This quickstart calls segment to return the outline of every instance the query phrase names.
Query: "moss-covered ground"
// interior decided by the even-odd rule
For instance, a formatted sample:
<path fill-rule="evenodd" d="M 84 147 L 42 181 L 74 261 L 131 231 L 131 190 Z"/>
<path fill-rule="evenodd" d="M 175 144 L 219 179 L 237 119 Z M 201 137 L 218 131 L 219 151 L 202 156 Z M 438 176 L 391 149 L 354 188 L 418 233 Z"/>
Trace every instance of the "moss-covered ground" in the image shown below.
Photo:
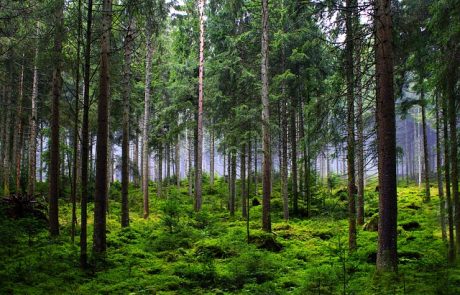
<path fill-rule="evenodd" d="M 188 196 L 185 182 L 181 189 L 170 186 L 159 199 L 155 194 L 156 188 L 151 186 L 151 216 L 147 221 L 142 218 L 142 194 L 136 187 L 130 190 L 131 226 L 126 229 L 120 229 L 119 183 L 112 186 L 108 223 L 108 252 L 104 263 L 91 261 L 91 267 L 85 271 L 80 271 L 78 237 L 73 245 L 70 239 L 70 206 L 68 200 L 61 200 L 60 207 L 61 236 L 56 239 L 49 239 L 46 225 L 30 218 L 15 220 L 7 218 L 3 207 L 0 220 L 0 294 L 460 294 L 460 271 L 458 266 L 449 266 L 446 261 L 446 245 L 442 240 L 439 222 L 439 202 L 436 188 L 432 188 L 432 199 L 430 203 L 422 203 L 423 192 L 416 186 L 399 186 L 398 191 L 399 212 L 398 221 L 399 272 L 395 275 L 380 275 L 375 272 L 377 232 L 358 230 L 358 251 L 350 254 L 347 249 L 348 235 L 346 204 L 337 189 L 330 193 L 321 189 L 314 195 L 313 218 L 292 218 L 287 222 L 283 221 L 279 189 L 275 184 L 272 205 L 273 235 L 261 232 L 261 206 L 252 206 L 250 212 L 250 244 L 247 239 L 246 224 L 239 210 L 232 218 L 226 209 L 227 185 L 220 178 L 212 188 L 206 183 L 204 189 L 204 209 L 199 213 L 193 213 L 192 199 Z M 374 185 L 369 185 L 366 194 L 366 218 L 370 219 L 377 211 L 377 196 Z M 91 249 L 92 219 L 90 215 L 89 224 L 89 249 Z"/>

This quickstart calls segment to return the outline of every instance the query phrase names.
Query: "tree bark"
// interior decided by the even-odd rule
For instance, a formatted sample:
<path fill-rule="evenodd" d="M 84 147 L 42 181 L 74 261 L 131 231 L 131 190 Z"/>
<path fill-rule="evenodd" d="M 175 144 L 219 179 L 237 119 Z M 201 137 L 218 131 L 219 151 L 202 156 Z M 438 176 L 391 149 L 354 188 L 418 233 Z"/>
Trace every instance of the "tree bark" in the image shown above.
<path fill-rule="evenodd" d="M 55 23 L 55 35 L 53 53 L 54 65 L 52 83 L 52 111 L 50 120 L 51 124 L 51 135 L 49 144 L 50 150 L 49 183 L 49 229 L 51 237 L 59 235 L 59 215 L 58 208 L 59 186 L 59 177 L 60 173 L 59 164 L 60 161 L 59 156 L 59 109 L 62 87 L 61 67 L 62 57 L 62 43 L 64 32 L 64 16 L 63 12 L 64 8 L 64 0 L 57 0 L 55 3 L 54 19 Z"/>
<path fill-rule="evenodd" d="M 37 108 L 38 86 L 38 69 L 37 65 L 38 61 L 38 44 L 36 44 L 34 60 L 33 80 L 32 84 L 31 107 L 30 127 L 29 148 L 29 169 L 28 192 L 28 196 L 35 196 L 36 171 L 36 163 L 37 141 Z M 37 30 L 36 34 L 38 38 L 39 30 L 39 26 L 37 21 Z"/>
<path fill-rule="evenodd" d="M 110 51 L 110 37 L 112 18 L 112 0 L 103 0 L 102 13 L 102 28 L 101 51 L 100 80 L 100 85 L 98 107 L 98 117 L 97 139 L 96 150 L 97 154 L 96 165 L 95 205 L 94 214 L 94 224 L 93 249 L 96 254 L 103 255 L 106 251 L 106 223 L 108 188 L 107 184 L 108 170 L 108 152 L 109 114 L 108 109 L 110 97 L 109 55 Z"/>
<path fill-rule="evenodd" d="M 290 121 L 290 134 L 291 156 L 291 178 L 292 184 L 293 206 L 293 211 L 294 215 L 298 215 L 298 184 L 297 179 L 298 181 L 297 157 L 297 133 L 296 122 L 297 102 L 297 98 L 291 98 Z"/>
<path fill-rule="evenodd" d="M 75 106 L 73 138 L 73 152 L 72 183 L 72 190 L 71 194 L 72 206 L 72 214 L 71 239 L 73 244 L 75 237 L 76 225 L 77 221 L 76 210 L 77 188 L 78 170 L 78 148 L 79 126 L 79 116 L 80 84 L 80 57 L 81 45 L 82 23 L 82 15 L 81 11 L 82 1 L 80 0 L 78 2 L 78 18 L 77 41 L 77 51 L 75 73 Z"/>
<path fill-rule="evenodd" d="M 453 263 L 456 257 L 455 247 L 454 228 L 453 205 L 451 194 L 451 190 L 450 157 L 449 139 L 448 124 L 448 116 L 447 97 L 444 97 L 442 102 L 443 116 L 443 124 L 444 146 L 444 159 L 445 157 L 444 166 L 445 173 L 446 193 L 446 197 L 448 216 L 448 233 L 449 237 L 448 246 L 448 258 L 449 262 Z"/>
<path fill-rule="evenodd" d="M 246 179 L 246 144 L 243 144 L 242 149 L 241 147 L 240 170 L 241 186 L 242 206 L 242 217 L 245 218 L 247 217 L 247 200 Z"/>
<path fill-rule="evenodd" d="M 397 270 L 397 194 L 396 171 L 396 142 L 395 103 L 393 85 L 393 51 L 392 28 L 391 5 L 389 0 L 376 0 L 376 8 L 375 22 L 376 30 L 376 75 L 377 119 L 378 172 L 379 186 L 379 213 L 378 236 L 377 269 L 384 272 L 388 271 L 392 272 Z"/>
<path fill-rule="evenodd" d="M 15 189 L 16 193 L 21 193 L 20 181 L 21 175 L 21 168 L 22 150 L 23 128 L 22 115 L 23 117 L 23 101 L 24 69 L 24 65 L 21 65 L 21 70 L 19 82 L 19 91 L 17 107 L 15 117 L 16 115 L 15 130 L 14 138 L 15 170 Z"/>
<path fill-rule="evenodd" d="M 145 82 L 144 105 L 144 117 L 142 129 L 142 155 L 143 159 L 142 166 L 142 179 L 143 201 L 143 216 L 146 220 L 149 216 L 149 193 L 148 189 L 149 183 L 149 148 L 148 146 L 149 130 L 148 126 L 150 114 L 149 115 L 150 101 L 151 86 L 152 72 L 152 65 L 153 49 L 151 25 L 147 23 L 146 39 L 147 37 L 146 51 Z"/>
<path fill-rule="evenodd" d="M 177 187 L 180 188 L 181 175 L 180 174 L 180 134 L 178 134 L 176 139 L 175 146 L 175 165 L 176 183 Z"/>
<path fill-rule="evenodd" d="M 130 6 L 133 3 L 127 2 L 127 26 L 125 34 L 124 43 L 123 88 L 123 113 L 122 148 L 121 186 L 122 184 L 121 193 L 121 227 L 129 227 L 129 202 L 128 198 L 129 184 L 129 136 L 130 122 L 129 118 L 130 114 L 131 80 L 131 67 L 134 42 L 134 18 Z"/>
<path fill-rule="evenodd" d="M 232 150 L 230 153 L 231 163 L 230 168 L 231 166 L 231 172 L 230 170 L 231 175 L 230 184 L 230 200 L 229 205 L 230 215 L 234 217 L 235 212 L 236 194 L 236 152 Z"/>
<path fill-rule="evenodd" d="M 214 166 L 215 150 L 215 143 L 214 130 L 211 130 L 210 150 L 210 184 L 212 188 L 214 185 L 214 180 L 215 170 Z"/>
<path fill-rule="evenodd" d="M 357 101 L 357 114 L 356 118 L 357 136 L 357 148 L 356 152 L 357 162 L 357 184 L 358 195 L 357 220 L 357 224 L 361 226 L 364 224 L 364 181 L 365 175 L 364 170 L 365 166 L 364 153 L 364 136 L 363 107 L 363 99 L 361 91 L 361 65 L 361 51 L 358 47 L 357 65 L 356 80 L 357 78 L 356 84 L 357 86 L 355 90 Z"/>
<path fill-rule="evenodd" d="M 427 133 L 426 112 L 425 102 L 424 95 L 423 84 L 423 80 L 422 78 L 421 85 L 422 83 L 422 88 L 420 96 L 421 101 L 422 121 L 423 142 L 424 162 L 424 166 L 425 174 L 424 172 L 425 180 L 425 195 L 424 202 L 429 202 L 430 200 L 430 190 L 429 175 L 430 171 L 429 166 L 429 157 L 427 141 Z"/>
<path fill-rule="evenodd" d="M 441 133 L 440 123 L 441 125 L 440 118 L 440 111 L 439 100 L 438 95 L 435 96 L 436 128 L 436 159 L 437 173 L 438 193 L 440 201 L 440 217 L 442 236 L 443 241 L 447 240 L 446 226 L 445 209 L 446 202 L 445 202 L 443 186 L 442 173 L 442 159 L 441 140 L 440 131 Z"/>
<path fill-rule="evenodd" d="M 281 111 L 282 122 L 281 123 L 282 134 L 281 155 L 281 190 L 283 202 L 283 216 L 286 221 L 289 220 L 289 207 L 288 184 L 288 146 L 287 141 L 288 137 L 287 122 L 287 110 L 285 97 L 282 102 Z"/>
<path fill-rule="evenodd" d="M 270 200 L 271 198 L 271 153 L 270 149 L 271 145 L 270 134 L 269 96 L 269 82 L 268 80 L 269 70 L 269 15 L 268 0 L 262 0 L 262 25 L 261 56 L 262 54 L 261 63 L 261 74 L 262 88 L 261 92 L 262 110 L 262 125 L 263 147 L 263 198 L 262 205 L 263 203 L 262 218 L 262 229 L 267 232 L 271 232 Z"/>
<path fill-rule="evenodd" d="M 205 18 L 204 14 L 205 10 L 205 0 L 199 0 L 199 11 L 200 33 L 199 60 L 199 90 L 198 103 L 197 126 L 197 149 L 196 153 L 195 174 L 195 200 L 194 207 L 195 211 L 200 211 L 202 206 L 202 157 L 203 135 L 202 116 L 203 118 L 203 89 L 204 67 L 204 60 L 205 38 L 205 25 L 204 27 Z"/>
<path fill-rule="evenodd" d="M 356 236 L 356 214 L 355 191 L 356 190 L 355 179 L 356 175 L 355 170 L 355 134 L 354 95 L 354 88 L 355 80 L 353 68 L 354 67 L 353 60 L 354 43 L 353 24 L 353 9 L 352 5 L 355 5 L 352 0 L 346 0 L 346 39 L 345 56 L 346 60 L 345 64 L 346 68 L 347 92 L 347 166 L 348 208 L 349 238 L 349 251 L 355 251 L 357 247 Z"/>

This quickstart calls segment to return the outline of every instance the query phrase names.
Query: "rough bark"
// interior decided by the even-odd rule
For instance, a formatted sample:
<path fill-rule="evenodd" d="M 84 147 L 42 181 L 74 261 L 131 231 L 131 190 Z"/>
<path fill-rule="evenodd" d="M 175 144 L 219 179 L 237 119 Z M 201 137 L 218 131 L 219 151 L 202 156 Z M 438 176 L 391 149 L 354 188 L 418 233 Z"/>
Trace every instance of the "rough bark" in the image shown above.
<path fill-rule="evenodd" d="M 358 195 L 357 200 L 358 204 L 357 209 L 357 224 L 362 226 L 364 223 L 364 180 L 365 176 L 364 169 L 365 165 L 364 154 L 364 136 L 363 107 L 363 99 L 361 91 L 361 76 L 360 71 L 361 55 L 360 49 L 358 49 L 357 64 L 357 69 L 355 77 L 357 78 L 356 85 L 357 86 L 355 90 L 357 102 L 356 127 L 357 127 L 357 144 L 356 148 L 357 166 L 357 185 Z"/>
<path fill-rule="evenodd" d="M 293 202 L 293 213 L 294 215 L 298 214 L 298 180 L 297 157 L 297 131 L 296 122 L 297 102 L 297 98 L 291 98 L 290 121 L 290 135 L 291 157 L 291 175 Z"/>
<path fill-rule="evenodd" d="M 356 250 L 357 246 L 356 237 L 356 213 L 355 190 L 355 179 L 356 175 L 355 170 L 355 128 L 354 91 L 355 78 L 353 69 L 354 65 L 353 63 L 354 39 L 352 14 L 353 16 L 353 10 L 352 5 L 354 5 L 352 0 L 346 0 L 346 36 L 345 59 L 347 90 L 347 174 L 348 208 L 349 238 L 349 250 L 352 251 Z"/>
<path fill-rule="evenodd" d="M 205 38 L 204 36 L 205 32 L 205 28 L 204 24 L 205 20 L 204 12 L 205 8 L 205 0 L 199 0 L 199 11 L 200 33 L 199 58 L 199 78 L 198 76 L 199 84 L 198 106 L 197 123 L 197 149 L 196 153 L 195 174 L 195 200 L 194 207 L 195 211 L 200 211 L 202 206 L 202 157 L 203 135 L 203 128 L 202 124 L 203 118 L 203 89 L 204 67 L 204 60 Z"/>
<path fill-rule="evenodd" d="M 38 69 L 37 65 L 38 55 L 38 43 L 35 49 L 34 63 L 33 78 L 32 86 L 31 105 L 30 130 L 29 145 L 29 165 L 28 194 L 31 196 L 35 195 L 36 171 L 36 163 L 37 141 L 37 108 L 38 86 Z M 37 22 L 37 37 L 39 32 L 39 27 Z"/>
<path fill-rule="evenodd" d="M 230 215 L 234 217 L 236 204 L 236 152 L 231 150 L 230 154 L 231 164 L 228 166 L 231 167 L 230 172 L 231 176 L 230 181 L 230 194 L 229 207 Z"/>
<path fill-rule="evenodd" d="M 123 82 L 123 106 L 122 151 L 121 183 L 121 227 L 129 227 L 129 209 L 128 205 L 129 177 L 129 150 L 130 108 L 131 86 L 131 66 L 134 43 L 134 19 L 128 2 L 127 11 L 127 24 L 124 41 L 123 49 L 124 49 Z"/>
<path fill-rule="evenodd" d="M 242 149 L 241 147 L 240 162 L 241 160 L 240 167 L 241 188 L 242 212 L 242 217 L 245 218 L 247 217 L 247 200 L 246 179 L 246 144 L 243 144 Z"/>
<path fill-rule="evenodd" d="M 154 46 L 153 48 L 152 38 L 151 25 L 147 23 L 147 29 L 146 36 L 147 40 L 146 49 L 145 81 L 144 104 L 144 117 L 142 129 L 142 155 L 143 159 L 142 166 L 142 179 L 143 201 L 143 216 L 146 220 L 149 216 L 149 193 L 148 189 L 149 181 L 149 154 L 148 139 L 149 135 L 148 131 L 149 121 L 150 113 L 149 115 L 151 89 L 152 73 L 152 61 Z"/>
<path fill-rule="evenodd" d="M 454 262 L 456 255 L 455 251 L 454 228 L 453 205 L 451 193 L 451 179 L 450 168 L 451 164 L 450 157 L 449 137 L 448 126 L 448 118 L 447 97 L 444 97 L 442 102 L 443 116 L 443 125 L 444 147 L 444 159 L 445 157 L 444 166 L 445 173 L 446 193 L 446 197 L 448 220 L 448 238 L 449 236 L 448 245 L 448 258 L 449 262 Z"/>
<path fill-rule="evenodd" d="M 392 28 L 391 5 L 389 0 L 378 0 L 375 2 L 376 8 L 375 22 L 376 32 L 376 75 L 377 119 L 378 176 L 379 182 L 379 215 L 378 234 L 377 269 L 384 272 L 389 271 L 397 271 L 397 195 L 396 172 L 396 138 L 395 115 L 395 103 L 393 85 L 393 51 Z"/>
<path fill-rule="evenodd" d="M 438 193 L 440 201 L 440 221 L 441 225 L 442 237 L 443 241 L 447 240 L 446 226 L 445 209 L 446 202 L 445 202 L 443 186 L 442 173 L 442 157 L 441 142 L 441 138 L 440 131 L 441 133 L 440 123 L 441 125 L 440 118 L 440 112 L 439 99 L 437 94 L 435 97 L 435 105 L 436 127 L 436 157 L 437 175 Z"/>
<path fill-rule="evenodd" d="M 96 150 L 97 155 L 96 164 L 96 174 L 94 220 L 93 251 L 99 255 L 106 253 L 106 223 L 108 188 L 107 184 L 108 170 L 108 133 L 109 117 L 108 108 L 110 97 L 109 55 L 110 51 L 110 37 L 112 18 L 112 0 L 103 0 L 102 13 L 102 28 L 101 51 L 100 77 L 99 88 L 98 113 L 97 119 L 98 121 Z"/>
<path fill-rule="evenodd" d="M 64 32 L 64 17 L 63 13 L 64 7 L 64 0 L 57 0 L 55 3 L 54 19 L 55 23 L 55 33 L 53 54 L 54 65 L 52 83 L 52 106 L 50 122 L 51 126 L 51 135 L 49 144 L 50 150 L 49 183 L 49 229 L 51 236 L 55 236 L 59 235 L 59 216 L 58 207 L 59 185 L 59 177 L 60 173 L 59 164 L 60 160 L 59 155 L 59 109 L 62 87 L 61 66 L 62 58 L 62 43 Z"/>
<path fill-rule="evenodd" d="M 181 176 L 180 167 L 180 135 L 178 134 L 176 139 L 175 146 L 175 166 L 176 184 L 179 189 L 180 187 Z"/>
<path fill-rule="evenodd" d="M 77 51 L 75 73 L 75 110 L 74 119 L 73 142 L 73 155 L 72 178 L 72 184 L 71 199 L 72 203 L 71 238 L 73 244 L 75 237 L 76 225 L 77 221 L 76 210 L 77 188 L 78 172 L 78 161 L 79 157 L 78 152 L 79 122 L 80 94 L 80 55 L 81 49 L 82 19 L 82 15 L 81 11 L 82 1 L 80 0 L 78 2 L 78 18 L 77 41 Z"/>
<path fill-rule="evenodd" d="M 15 128 L 14 140 L 15 170 L 15 189 L 16 193 L 20 193 L 21 191 L 20 183 L 21 175 L 22 146 L 23 140 L 23 123 L 22 119 L 23 113 L 23 94 L 24 86 L 23 88 L 24 82 L 24 65 L 21 65 L 21 71 L 19 81 L 18 101 L 15 115 L 16 119 Z"/>
<path fill-rule="evenodd" d="M 270 135 L 269 95 L 269 83 L 268 79 L 269 71 L 269 15 L 268 0 L 262 0 L 262 19 L 261 62 L 261 74 L 262 88 L 261 92 L 262 110 L 262 126 L 263 148 L 263 198 L 262 205 L 263 203 L 262 218 L 262 229 L 267 232 L 271 232 L 270 202 L 271 196 L 271 153 L 270 148 L 271 144 Z"/>
<path fill-rule="evenodd" d="M 287 112 L 286 103 L 283 99 L 281 109 L 281 116 L 282 118 L 281 129 L 282 135 L 281 142 L 281 190 L 283 202 L 283 216 L 285 220 L 289 220 L 289 207 L 288 184 L 288 146 L 287 141 L 288 137 L 287 122 Z"/>
<path fill-rule="evenodd" d="M 422 117 L 423 149 L 424 167 L 425 189 L 425 193 L 424 202 L 429 202 L 430 200 L 430 188 L 429 175 L 430 171 L 429 166 L 429 155 L 427 141 L 427 131 L 426 112 L 426 108 L 425 103 L 423 86 L 420 94 L 421 104 Z M 423 84 L 423 79 L 421 83 Z"/>
<path fill-rule="evenodd" d="M 210 150 L 210 183 L 211 187 L 214 186 L 214 180 L 215 170 L 214 166 L 215 150 L 215 143 L 214 130 L 211 131 Z"/>

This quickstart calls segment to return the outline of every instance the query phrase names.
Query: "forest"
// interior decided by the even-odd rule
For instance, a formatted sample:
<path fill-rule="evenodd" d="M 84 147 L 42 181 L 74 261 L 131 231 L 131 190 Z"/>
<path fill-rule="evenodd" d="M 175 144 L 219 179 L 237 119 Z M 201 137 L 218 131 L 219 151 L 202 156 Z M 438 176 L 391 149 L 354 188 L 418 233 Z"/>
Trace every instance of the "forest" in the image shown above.
<path fill-rule="evenodd" d="M 460 112 L 460 0 L 23 0 L 0 0 L 0 294 L 417 294 L 460 294 L 459 116 Z"/>

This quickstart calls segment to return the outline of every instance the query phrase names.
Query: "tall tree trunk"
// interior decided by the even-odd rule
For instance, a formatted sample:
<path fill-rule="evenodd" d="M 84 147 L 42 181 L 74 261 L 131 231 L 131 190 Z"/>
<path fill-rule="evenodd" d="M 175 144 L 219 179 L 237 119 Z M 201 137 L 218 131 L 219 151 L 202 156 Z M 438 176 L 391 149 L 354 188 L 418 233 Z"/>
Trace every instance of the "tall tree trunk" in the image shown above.
<path fill-rule="evenodd" d="M 57 0 L 54 14 L 55 28 L 55 35 L 53 53 L 54 66 L 52 84 L 52 111 L 50 120 L 51 124 L 51 136 L 49 145 L 50 149 L 49 183 L 49 228 L 51 236 L 55 236 L 59 235 L 59 216 L 58 207 L 59 185 L 59 159 L 59 106 L 61 97 L 62 85 L 61 69 L 62 55 L 62 43 L 64 32 L 64 16 L 63 12 L 64 8 L 64 0 Z"/>
<path fill-rule="evenodd" d="M 426 113 L 426 109 L 424 95 L 423 84 L 423 80 L 422 78 L 421 85 L 422 83 L 422 88 L 420 96 L 421 101 L 422 121 L 423 143 L 424 168 L 425 172 L 424 174 L 425 180 L 425 196 L 424 201 L 429 203 L 430 199 L 430 190 L 429 175 L 430 171 L 429 166 L 429 156 L 427 140 L 427 132 Z"/>
<path fill-rule="evenodd" d="M 142 129 L 142 155 L 143 159 L 142 166 L 142 179 L 143 201 L 143 214 L 146 220 L 149 216 L 149 193 L 148 189 L 149 181 L 149 148 L 148 146 L 149 130 L 148 126 L 150 115 L 149 116 L 150 100 L 151 85 L 152 73 L 152 61 L 154 46 L 153 48 L 152 38 L 151 25 L 147 23 L 146 39 L 147 37 L 146 51 L 145 82 L 144 105 L 144 117 Z"/>
<path fill-rule="evenodd" d="M 357 163 L 357 189 L 358 195 L 357 200 L 358 204 L 357 209 L 357 224 L 361 226 L 364 224 L 364 180 L 365 176 L 364 169 L 365 165 L 364 154 L 364 136 L 363 107 L 363 95 L 361 89 L 361 46 L 362 45 L 358 44 L 357 53 L 357 64 L 356 69 L 357 69 L 355 77 L 356 79 L 356 87 L 355 91 L 357 102 L 356 129 L 357 127 L 357 147 L 356 151 Z"/>
<path fill-rule="evenodd" d="M 133 168 L 134 172 L 133 179 L 134 183 L 138 188 L 140 184 L 140 178 L 139 151 L 139 136 L 137 130 L 135 139 L 134 144 L 133 159 L 134 157 Z"/>
<path fill-rule="evenodd" d="M 448 233 L 449 237 L 448 246 L 448 258 L 449 262 L 453 262 L 455 260 L 456 254 L 455 250 L 454 231 L 453 202 L 451 196 L 450 165 L 451 161 L 450 160 L 449 136 L 448 127 L 448 116 L 447 97 L 444 97 L 442 102 L 443 116 L 443 124 L 444 146 L 444 159 L 445 157 L 444 166 L 445 173 L 446 193 L 446 198 L 448 214 Z"/>
<path fill-rule="evenodd" d="M 158 168 L 157 179 L 158 184 L 157 185 L 157 196 L 160 197 L 162 196 L 162 192 L 163 176 L 163 147 L 160 143 L 160 145 L 158 148 L 158 155 L 157 164 Z"/>
<path fill-rule="evenodd" d="M 103 0 L 102 13 L 102 28 L 101 51 L 100 79 L 99 90 L 97 139 L 96 150 L 97 154 L 96 165 L 96 175 L 95 196 L 93 250 L 98 255 L 106 253 L 106 222 L 108 190 L 107 182 L 108 172 L 108 156 L 109 114 L 108 110 L 110 97 L 109 55 L 110 49 L 110 38 L 112 18 L 112 0 Z"/>
<path fill-rule="evenodd" d="M 355 181 L 356 174 L 355 171 L 355 134 L 354 95 L 354 87 L 355 83 L 353 58 L 354 46 L 353 17 L 353 0 L 346 0 L 346 38 L 345 59 L 347 87 L 347 156 L 348 204 L 349 241 L 349 251 L 355 251 L 357 247 L 356 236 L 356 211 L 355 192 L 356 188 Z"/>
<path fill-rule="evenodd" d="M 129 227 L 129 203 L 128 199 L 129 183 L 129 132 L 130 124 L 129 126 L 130 107 L 131 85 L 131 66 L 134 43 L 134 18 L 130 6 L 131 2 L 127 2 L 127 26 L 125 34 L 124 45 L 123 86 L 123 117 L 122 140 L 122 156 L 121 179 L 122 188 L 121 189 L 121 227 Z"/>
<path fill-rule="evenodd" d="M 72 190 L 71 194 L 72 206 L 72 214 L 71 239 L 73 244 L 75 237 L 76 225 L 77 221 L 76 210 L 77 189 L 78 171 L 78 148 L 79 126 L 79 116 L 80 84 L 80 61 L 82 25 L 82 13 L 81 11 L 82 1 L 80 0 L 78 2 L 78 18 L 77 41 L 77 51 L 75 73 L 75 106 L 73 138 L 73 151 Z"/>
<path fill-rule="evenodd" d="M 37 145 L 37 108 L 38 86 L 38 70 L 37 66 L 38 60 L 38 44 L 36 44 L 34 60 L 33 80 L 32 84 L 31 107 L 30 127 L 29 148 L 29 169 L 28 192 L 29 196 L 35 196 L 36 171 L 36 159 Z M 39 30 L 39 26 L 37 21 L 37 30 L 36 34 L 38 38 Z"/>
<path fill-rule="evenodd" d="M 177 187 L 180 188 L 181 175 L 180 174 L 180 134 L 178 134 L 176 139 L 175 146 L 175 165 L 176 183 Z"/>
<path fill-rule="evenodd" d="M 228 167 L 232 167 L 230 172 L 231 176 L 230 183 L 230 205 L 229 207 L 231 216 L 234 216 L 235 212 L 236 194 L 236 151 L 231 150 L 233 151 L 230 152 L 231 165 Z"/>
<path fill-rule="evenodd" d="M 271 233 L 270 198 L 271 200 L 271 152 L 270 127 L 269 104 L 269 45 L 269 15 L 268 0 L 262 0 L 262 28 L 261 53 L 262 57 L 261 62 L 261 79 L 262 83 L 261 98 L 263 108 L 262 113 L 262 125 L 263 147 L 263 196 L 262 225 L 263 230 Z"/>
<path fill-rule="evenodd" d="M 212 188 L 214 185 L 214 180 L 215 170 L 214 166 L 215 150 L 215 143 L 214 130 L 211 130 L 210 149 L 210 184 Z"/>
<path fill-rule="evenodd" d="M 290 121 L 290 134 L 291 156 L 291 180 L 292 184 L 293 206 L 293 211 L 294 215 L 298 215 L 298 189 L 297 182 L 298 178 L 297 159 L 297 133 L 296 122 L 297 102 L 297 98 L 291 98 Z"/>
<path fill-rule="evenodd" d="M 21 65 L 21 70 L 19 82 L 19 91 L 17 107 L 15 117 L 16 115 L 15 132 L 14 137 L 15 171 L 15 189 L 16 193 L 21 193 L 20 181 L 21 175 L 21 168 L 22 150 L 23 128 L 22 115 L 23 117 L 23 95 L 24 73 L 24 65 Z"/>
<path fill-rule="evenodd" d="M 379 213 L 378 236 L 377 269 L 380 271 L 397 271 L 397 194 L 396 171 L 396 142 L 395 103 L 393 85 L 393 51 L 392 28 L 391 5 L 389 0 L 377 0 L 375 4 L 376 6 L 375 22 L 376 30 L 376 72 L 377 122 L 378 169 L 379 187 Z"/>
<path fill-rule="evenodd" d="M 282 131 L 281 148 L 281 190 L 283 202 L 283 214 L 285 221 L 289 220 L 289 207 L 288 184 L 288 146 L 287 141 L 288 137 L 287 122 L 287 111 L 286 102 L 283 98 L 281 109 L 281 113 L 282 120 L 281 127 Z"/>
<path fill-rule="evenodd" d="M 243 219 L 247 217 L 247 200 L 246 179 L 246 144 L 243 144 L 242 149 L 241 147 L 240 170 L 241 186 L 242 206 L 242 213 Z"/>
<path fill-rule="evenodd" d="M 446 226 L 445 209 L 446 201 L 445 203 L 444 195 L 442 175 L 442 159 L 441 140 L 440 131 L 441 133 L 440 123 L 441 125 L 440 118 L 440 112 L 439 99 L 437 93 L 435 97 L 436 127 L 436 159 L 437 173 L 438 193 L 440 201 L 440 219 L 441 223 L 442 237 L 443 241 L 447 240 Z"/>
<path fill-rule="evenodd" d="M 455 89 L 456 81 L 453 79 L 456 75 L 451 74 L 447 81 L 448 85 L 447 87 L 448 105 L 449 120 L 450 138 L 450 150 L 451 172 L 452 189 L 452 193 L 454 204 L 454 210 L 455 214 L 454 219 L 455 228 L 456 244 L 456 252 L 457 256 L 460 255 L 460 205 L 458 183 L 458 157 L 457 126 L 457 113 L 455 97 Z"/>
<path fill-rule="evenodd" d="M 199 57 L 199 92 L 198 103 L 197 126 L 197 149 L 196 153 L 195 174 L 195 200 L 194 207 L 195 211 L 200 211 L 202 206 L 202 157 L 203 135 L 202 117 L 203 109 L 203 88 L 204 66 L 205 33 L 205 28 L 204 24 L 205 18 L 204 14 L 205 10 L 205 0 L 200 0 L 199 5 L 200 36 Z"/>

